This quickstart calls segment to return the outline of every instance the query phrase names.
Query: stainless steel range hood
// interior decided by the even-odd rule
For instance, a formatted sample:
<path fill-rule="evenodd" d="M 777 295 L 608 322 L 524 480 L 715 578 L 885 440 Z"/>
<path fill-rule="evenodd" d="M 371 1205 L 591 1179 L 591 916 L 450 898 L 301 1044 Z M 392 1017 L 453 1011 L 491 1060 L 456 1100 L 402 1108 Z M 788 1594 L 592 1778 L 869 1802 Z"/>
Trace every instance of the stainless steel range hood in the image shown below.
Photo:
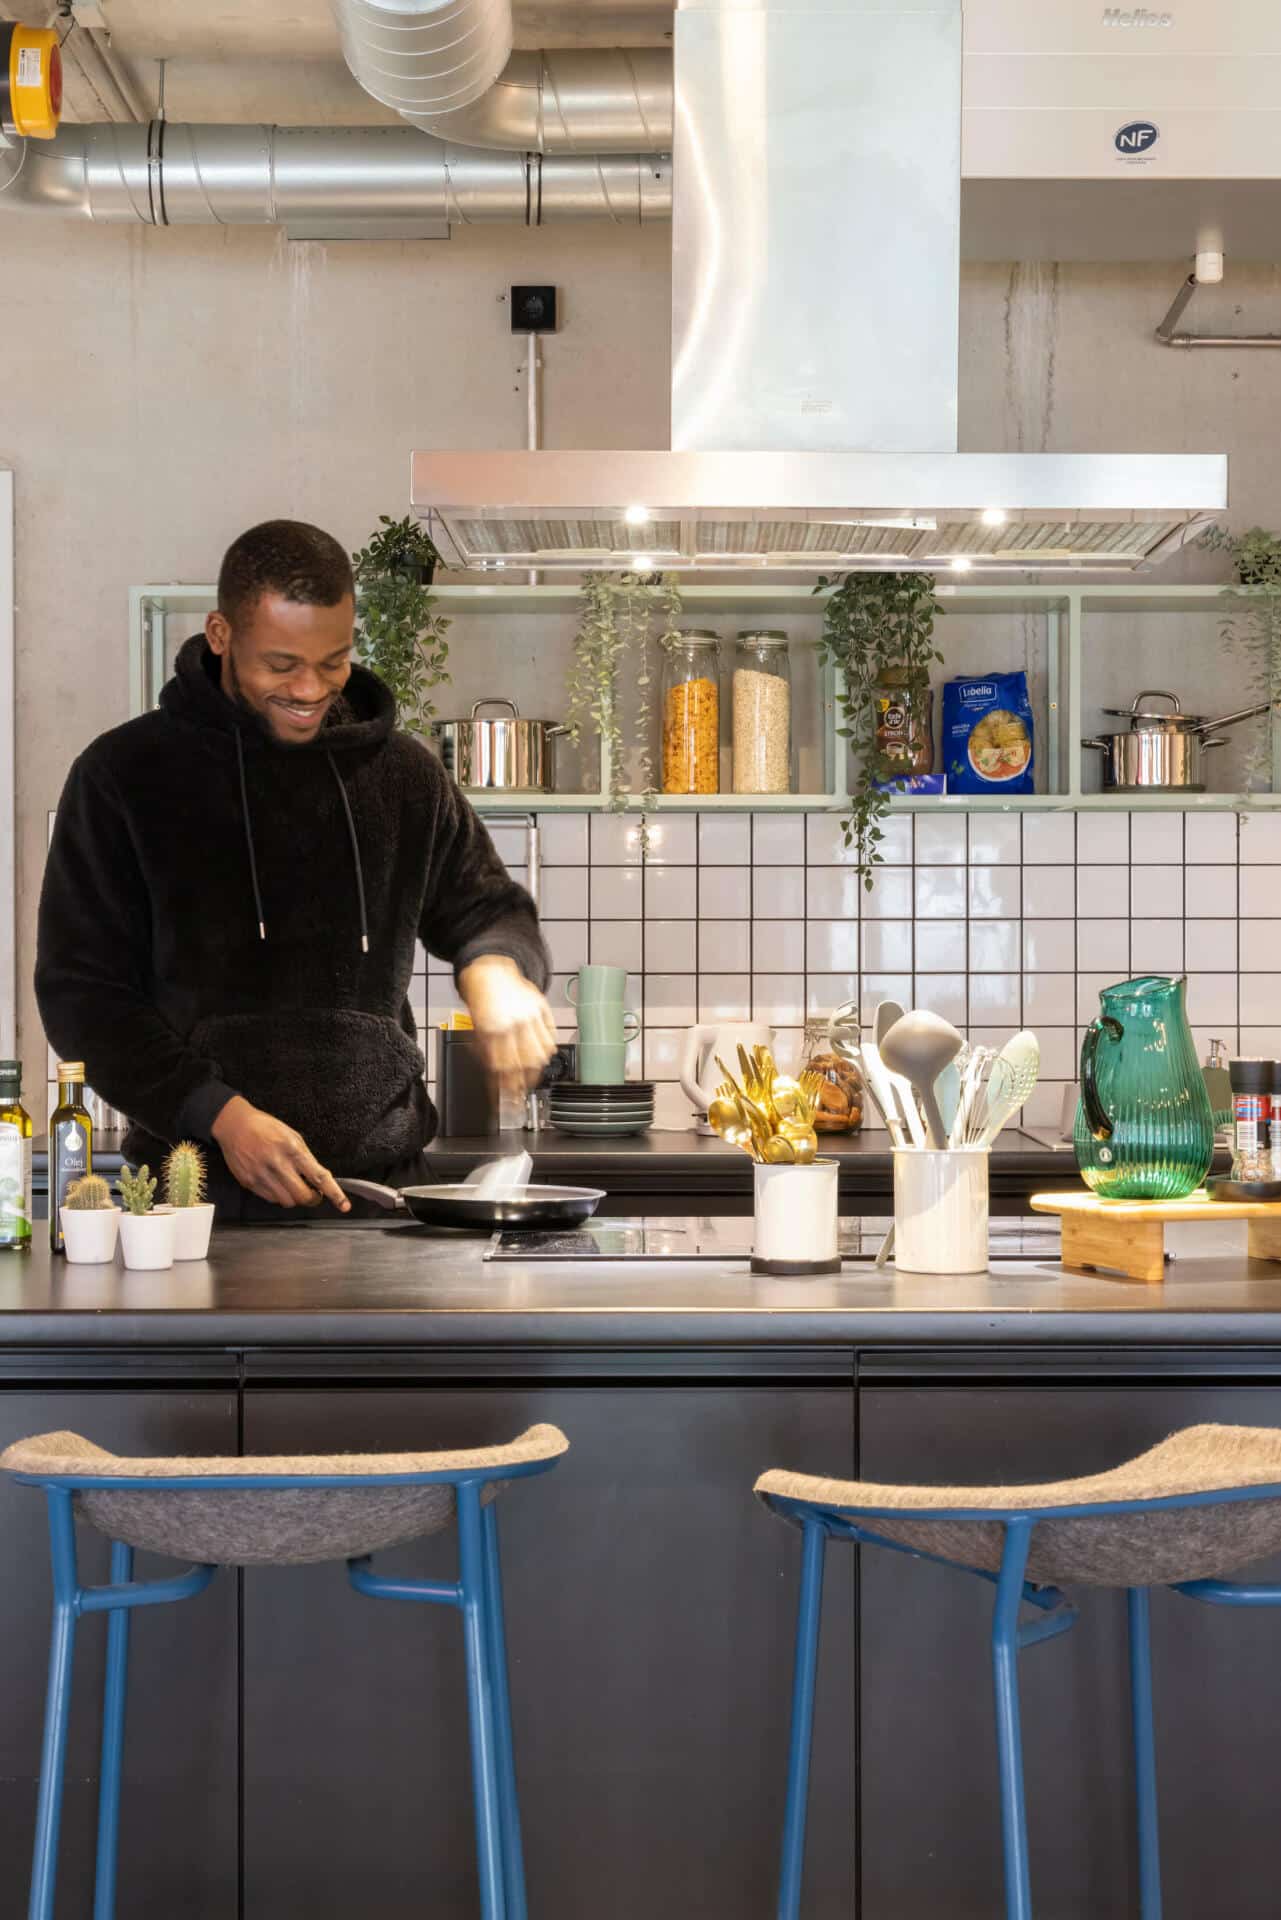
<path fill-rule="evenodd" d="M 675 16 L 672 452 L 414 453 L 411 503 L 430 520 L 446 558 L 463 567 L 797 569 L 973 566 L 984 571 L 1128 569 L 1161 559 L 1227 506 L 1226 456 L 957 453 L 961 51 L 961 0 L 741 0 L 688 0 Z"/>

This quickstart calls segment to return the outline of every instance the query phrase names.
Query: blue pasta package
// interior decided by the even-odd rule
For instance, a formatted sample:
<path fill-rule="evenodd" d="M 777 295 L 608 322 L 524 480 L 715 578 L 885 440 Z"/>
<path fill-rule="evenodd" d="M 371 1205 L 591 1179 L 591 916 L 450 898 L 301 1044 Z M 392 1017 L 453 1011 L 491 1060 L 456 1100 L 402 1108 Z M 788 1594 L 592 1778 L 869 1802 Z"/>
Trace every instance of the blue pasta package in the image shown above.
<path fill-rule="evenodd" d="M 950 681 L 943 687 L 943 752 L 948 792 L 952 794 L 1007 793 L 1030 793 L 1034 791 L 1033 722 L 1025 672 L 1011 672 Z"/>

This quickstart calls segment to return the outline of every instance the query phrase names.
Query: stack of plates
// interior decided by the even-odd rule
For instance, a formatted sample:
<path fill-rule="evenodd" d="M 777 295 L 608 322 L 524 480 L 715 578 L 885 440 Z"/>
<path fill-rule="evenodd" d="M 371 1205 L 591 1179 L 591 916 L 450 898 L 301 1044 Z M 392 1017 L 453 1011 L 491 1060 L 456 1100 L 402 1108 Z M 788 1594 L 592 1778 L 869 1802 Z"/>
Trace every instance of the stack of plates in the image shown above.
<path fill-rule="evenodd" d="M 652 1124 L 654 1116 L 654 1084 L 647 1082 L 627 1082 L 620 1084 L 600 1085 L 566 1081 L 555 1085 L 550 1089 L 549 1108 L 551 1122 L 560 1132 L 585 1137 L 623 1136 L 643 1132 Z"/>

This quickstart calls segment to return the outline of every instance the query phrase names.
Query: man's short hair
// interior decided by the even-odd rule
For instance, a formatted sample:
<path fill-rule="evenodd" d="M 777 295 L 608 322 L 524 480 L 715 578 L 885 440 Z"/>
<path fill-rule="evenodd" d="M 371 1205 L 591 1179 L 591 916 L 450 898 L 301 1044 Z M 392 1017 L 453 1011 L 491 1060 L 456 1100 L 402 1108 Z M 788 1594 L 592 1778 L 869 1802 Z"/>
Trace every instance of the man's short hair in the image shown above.
<path fill-rule="evenodd" d="M 218 608 L 233 630 L 245 622 L 264 593 L 273 593 L 298 604 L 332 607 L 354 592 L 353 570 L 347 553 L 332 536 L 312 524 L 282 519 L 265 522 L 246 531 L 228 548 L 221 565 L 218 581 Z"/>

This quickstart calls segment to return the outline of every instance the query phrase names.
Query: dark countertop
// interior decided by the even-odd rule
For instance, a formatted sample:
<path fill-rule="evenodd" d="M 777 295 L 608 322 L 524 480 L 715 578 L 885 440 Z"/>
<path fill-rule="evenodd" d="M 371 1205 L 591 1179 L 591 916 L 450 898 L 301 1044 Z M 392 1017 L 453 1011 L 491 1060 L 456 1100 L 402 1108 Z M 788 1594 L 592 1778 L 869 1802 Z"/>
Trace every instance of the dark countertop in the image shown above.
<path fill-rule="evenodd" d="M 1161 1285 L 1069 1275 L 1052 1258 L 1001 1261 L 984 1276 L 923 1276 L 873 1271 L 869 1255 L 830 1278 L 802 1280 L 755 1277 L 743 1261 L 627 1263 L 612 1260 L 484 1265 L 484 1237 L 436 1236 L 416 1226 L 369 1224 L 218 1230 L 209 1260 L 155 1273 L 71 1266 L 51 1256 L 43 1238 L 29 1255 L 0 1256 L 0 1348 L 168 1347 L 675 1348 L 710 1346 L 1122 1345 L 1277 1346 L 1281 1340 L 1281 1267 L 1247 1260 L 1241 1228 L 1172 1229 L 1177 1256 Z"/>

